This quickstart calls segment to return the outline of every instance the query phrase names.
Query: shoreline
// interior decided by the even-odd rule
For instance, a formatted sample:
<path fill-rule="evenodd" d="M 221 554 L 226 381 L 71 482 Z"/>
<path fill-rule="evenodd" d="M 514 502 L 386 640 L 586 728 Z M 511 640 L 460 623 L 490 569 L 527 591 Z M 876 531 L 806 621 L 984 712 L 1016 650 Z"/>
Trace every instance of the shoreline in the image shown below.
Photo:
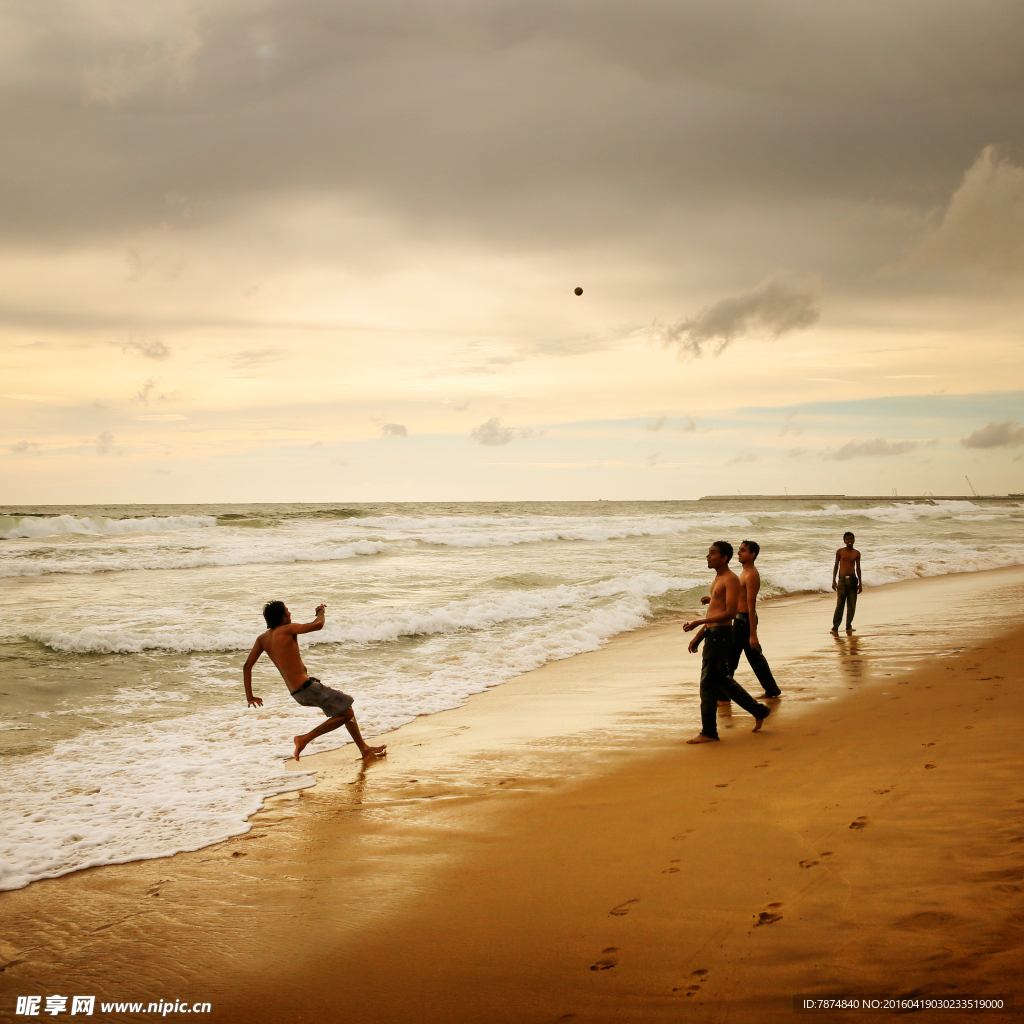
<path fill-rule="evenodd" d="M 827 635 L 832 595 L 799 595 L 765 604 L 761 626 L 776 676 L 789 695 L 757 738 L 739 713 L 715 749 L 680 748 L 695 709 L 697 665 L 671 622 L 619 635 L 599 650 L 554 663 L 470 698 L 461 708 L 418 719 L 392 734 L 387 760 L 360 768 L 348 746 L 303 759 L 298 769 L 317 771 L 317 787 L 269 800 L 246 836 L 172 858 L 91 869 L 0 895 L 0 903 L 13 926 L 0 941 L 0 1019 L 13 1012 L 12 995 L 73 990 L 115 1000 L 187 996 L 213 1002 L 216 1020 L 312 1019 L 331 1002 L 324 964 L 359 965 L 351 1010 L 374 1014 L 374 992 L 391 1000 L 380 1019 L 404 1019 L 438 1021 L 409 986 L 478 1001 L 480 1019 L 512 1019 L 509 990 L 493 1005 L 427 943 L 472 961 L 473 971 L 501 991 L 496 974 L 535 986 L 528 1001 L 542 1020 L 559 1018 L 548 1003 L 558 986 L 579 985 L 580 1020 L 618 1019 L 616 1007 L 634 1006 L 643 1020 L 669 1011 L 605 981 L 627 977 L 626 958 L 605 970 L 570 962 L 544 938 L 582 920 L 581 878 L 617 899 L 598 915 L 602 928 L 613 908 L 634 898 L 606 832 L 626 837 L 634 867 L 647 855 L 640 840 L 675 851 L 656 871 L 660 885 L 688 875 L 687 897 L 706 892 L 689 910 L 713 932 L 759 870 L 746 849 L 714 890 L 678 852 L 686 842 L 657 836 L 658 802 L 675 807 L 685 789 L 699 804 L 713 787 L 729 834 L 743 847 L 765 827 L 783 845 L 793 832 L 758 819 L 757 799 L 727 805 L 739 786 L 716 774 L 771 775 L 744 760 L 782 742 L 794 766 L 764 799 L 785 805 L 831 764 L 845 786 L 863 772 L 907 774 L 896 762 L 918 752 L 871 742 L 875 765 L 859 765 L 856 741 L 830 746 L 827 716 L 870 723 L 887 672 L 921 680 L 906 687 L 905 708 L 936 684 L 924 679 L 969 657 L 961 649 L 1007 631 L 1024 590 L 1024 568 L 921 579 L 867 590 L 858 609 L 862 634 L 837 643 Z M 511 922 L 492 930 L 465 901 L 474 884 L 475 899 L 499 918 L 519 906 Z M 913 644 L 887 609 L 914 610 Z M 735 843 L 709 833 L 709 856 L 718 861 Z M 829 685 L 801 692 L 796 679 L 830 673 Z M 743 1006 L 744 1019 L 760 1019 L 735 991 L 714 1005 Z M 611 920 L 634 924 L 653 894 Z M 703 805 L 679 831 L 708 822 Z M 605 994 L 593 1002 L 585 988 L 597 977 Z M 901 930 L 904 939 L 930 934 L 922 925 Z M 176 954 L 184 943 L 194 962 L 180 967 Z M 1007 692 L 982 702 L 1010 707 Z M 245 995 L 255 985 L 261 990 L 258 1006 Z M 402 962 L 397 980 L 382 965 Z M 759 928 L 753 935 L 786 934 L 779 929 Z M 691 927 L 673 918 L 672 935 Z M 811 869 L 786 867 L 798 879 Z"/>

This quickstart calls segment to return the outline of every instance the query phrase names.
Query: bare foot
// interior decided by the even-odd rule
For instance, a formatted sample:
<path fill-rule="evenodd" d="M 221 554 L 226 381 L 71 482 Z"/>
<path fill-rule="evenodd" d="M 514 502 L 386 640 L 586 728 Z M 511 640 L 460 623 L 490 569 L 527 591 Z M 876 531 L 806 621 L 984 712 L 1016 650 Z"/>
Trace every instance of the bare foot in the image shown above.
<path fill-rule="evenodd" d="M 839 634 L 837 629 L 834 628 L 830 630 L 830 634 L 834 636 L 838 637 Z"/>
<path fill-rule="evenodd" d="M 762 717 L 757 719 L 754 727 L 752 731 L 756 733 L 761 730 L 762 725 L 771 712 L 769 707 L 766 714 Z"/>
<path fill-rule="evenodd" d="M 710 737 L 700 732 L 696 737 L 690 740 L 686 741 L 688 745 L 694 745 L 712 742 L 717 742 L 719 741 L 718 737 Z"/>
<path fill-rule="evenodd" d="M 385 745 L 375 746 L 366 746 L 360 750 L 363 758 L 367 758 L 377 756 L 385 756 L 386 752 L 386 743 Z"/>
<path fill-rule="evenodd" d="M 726 707 L 731 706 L 731 701 L 725 700 L 721 700 L 716 703 L 720 707 Z"/>
<path fill-rule="evenodd" d="M 295 745 L 294 760 L 299 761 L 300 759 L 300 753 L 310 741 L 309 737 L 306 735 L 297 735 L 293 737 Z"/>
<path fill-rule="evenodd" d="M 846 631 L 848 634 L 856 631 L 857 630 L 853 627 L 848 626 L 847 628 L 846 626 Z"/>

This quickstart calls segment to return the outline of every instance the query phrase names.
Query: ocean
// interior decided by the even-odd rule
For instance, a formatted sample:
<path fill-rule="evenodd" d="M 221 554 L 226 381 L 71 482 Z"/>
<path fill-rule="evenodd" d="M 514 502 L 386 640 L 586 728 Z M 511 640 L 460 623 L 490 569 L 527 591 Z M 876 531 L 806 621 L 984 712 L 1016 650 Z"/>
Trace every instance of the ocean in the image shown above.
<path fill-rule="evenodd" d="M 311 774 L 284 770 L 293 737 L 321 720 L 294 702 L 266 658 L 254 672 L 254 690 L 265 702 L 261 709 L 246 708 L 240 668 L 263 624 L 261 608 L 267 600 L 284 599 L 297 622 L 311 620 L 320 601 L 327 603 L 327 626 L 301 640 L 309 672 L 353 695 L 362 732 L 369 738 L 415 719 L 458 706 L 475 694 L 548 662 L 598 648 L 617 634 L 695 611 L 711 583 L 704 557 L 711 541 L 754 539 L 761 544 L 762 599 L 829 589 L 834 553 L 846 529 L 856 532 L 866 587 L 919 577 L 1024 564 L 1024 504 L 974 501 L 795 501 L 503 503 L 329 505 L 281 504 L 8 508 L 0 517 L 0 764 L 5 782 L 0 800 L 0 890 L 92 866 L 158 857 L 197 849 L 243 833 L 268 796 L 314 785 Z M 350 742 L 344 729 L 319 739 L 310 753 Z"/>

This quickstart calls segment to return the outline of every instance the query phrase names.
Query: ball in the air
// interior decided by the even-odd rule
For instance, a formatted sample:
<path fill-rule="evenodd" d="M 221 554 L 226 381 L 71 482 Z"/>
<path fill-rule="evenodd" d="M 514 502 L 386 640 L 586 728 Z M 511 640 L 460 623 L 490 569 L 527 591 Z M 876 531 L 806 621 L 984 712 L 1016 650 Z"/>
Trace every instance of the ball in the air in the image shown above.
<path fill-rule="evenodd" d="M 574 294 L 577 296 L 581 296 L 583 294 L 583 290 L 582 287 L 576 287 L 574 290 Z"/>

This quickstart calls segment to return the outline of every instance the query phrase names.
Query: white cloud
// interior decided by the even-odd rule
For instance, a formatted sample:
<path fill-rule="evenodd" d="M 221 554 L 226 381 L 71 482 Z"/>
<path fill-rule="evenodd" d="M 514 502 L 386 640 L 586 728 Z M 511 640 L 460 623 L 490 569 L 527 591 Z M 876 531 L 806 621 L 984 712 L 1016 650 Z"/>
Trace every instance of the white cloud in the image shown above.
<path fill-rule="evenodd" d="M 983 149 L 951 199 L 938 226 L 924 238 L 907 264 L 947 264 L 975 267 L 988 272 L 1017 275 L 1024 273 L 1024 167 L 1014 163 L 995 146 L 989 145 Z"/>
<path fill-rule="evenodd" d="M 822 458 L 845 461 L 861 457 L 884 457 L 901 455 L 919 448 L 919 442 L 910 440 L 904 441 L 890 441 L 880 438 L 861 442 L 851 440 L 837 450 L 827 450 L 820 453 Z"/>
<path fill-rule="evenodd" d="M 406 425 L 395 423 L 387 423 L 382 426 L 381 431 L 383 437 L 408 437 L 408 431 Z"/>
<path fill-rule="evenodd" d="M 123 450 L 115 445 L 113 435 L 108 431 L 103 431 L 96 440 L 90 443 L 95 445 L 97 454 L 102 455 L 119 455 L 123 454 Z"/>
<path fill-rule="evenodd" d="M 125 353 L 132 351 L 146 358 L 157 360 L 165 360 L 171 356 L 171 351 L 162 338 L 155 336 L 142 336 L 138 337 L 130 336 L 128 341 L 121 347 Z"/>
<path fill-rule="evenodd" d="M 39 453 L 40 446 L 38 443 L 22 440 L 8 446 L 8 451 L 14 455 L 35 455 Z"/>
<path fill-rule="evenodd" d="M 528 428 L 515 428 L 503 425 L 500 417 L 494 417 L 470 431 L 470 440 L 486 446 L 499 446 L 507 444 L 514 440 L 533 436 L 534 432 Z"/>

